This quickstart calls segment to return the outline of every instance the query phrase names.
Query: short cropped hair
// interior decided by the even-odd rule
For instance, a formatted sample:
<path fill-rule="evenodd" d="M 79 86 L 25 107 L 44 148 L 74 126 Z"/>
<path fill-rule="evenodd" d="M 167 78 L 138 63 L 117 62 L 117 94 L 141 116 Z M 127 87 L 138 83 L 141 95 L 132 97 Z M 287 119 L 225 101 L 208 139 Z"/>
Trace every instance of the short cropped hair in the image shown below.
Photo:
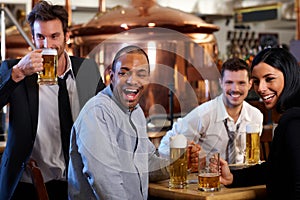
<path fill-rule="evenodd" d="M 148 55 L 146 53 L 143 49 L 137 46 L 131 45 L 129 46 L 127 46 L 118 51 L 114 58 L 113 62 L 112 63 L 112 71 L 115 72 L 116 68 L 116 66 L 115 66 L 117 62 L 120 57 L 126 54 L 131 54 L 135 53 L 144 55 L 146 57 L 149 68 L 149 72 L 150 72 L 150 68 Z"/>
<path fill-rule="evenodd" d="M 239 58 L 231 58 L 227 60 L 223 63 L 221 70 L 221 77 L 223 80 L 225 70 L 234 71 L 246 70 L 248 75 L 248 77 L 249 81 L 251 77 L 250 68 L 247 63 L 243 60 Z"/>

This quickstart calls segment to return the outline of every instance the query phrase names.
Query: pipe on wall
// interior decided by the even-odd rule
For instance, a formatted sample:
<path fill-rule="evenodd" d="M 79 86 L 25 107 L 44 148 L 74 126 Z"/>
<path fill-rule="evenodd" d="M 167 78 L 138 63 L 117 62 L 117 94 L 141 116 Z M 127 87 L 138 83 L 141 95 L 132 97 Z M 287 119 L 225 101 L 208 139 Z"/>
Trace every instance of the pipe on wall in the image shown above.
<path fill-rule="evenodd" d="M 105 0 L 99 0 L 99 4 L 98 11 L 99 12 L 101 13 L 106 12 L 106 4 Z"/>
<path fill-rule="evenodd" d="M 68 26 L 70 27 L 72 24 L 72 11 L 71 4 L 71 0 L 66 0 L 65 3 L 65 9 L 67 10 L 68 16 Z"/>
<path fill-rule="evenodd" d="M 296 21 L 296 38 L 294 39 L 299 40 L 300 38 L 300 0 L 295 0 L 295 5 Z"/>

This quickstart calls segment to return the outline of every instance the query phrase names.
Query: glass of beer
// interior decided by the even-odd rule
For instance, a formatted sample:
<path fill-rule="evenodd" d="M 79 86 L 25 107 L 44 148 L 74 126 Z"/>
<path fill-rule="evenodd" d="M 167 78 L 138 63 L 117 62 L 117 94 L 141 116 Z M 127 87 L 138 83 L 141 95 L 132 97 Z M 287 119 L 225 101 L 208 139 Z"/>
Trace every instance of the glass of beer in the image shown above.
<path fill-rule="evenodd" d="M 55 49 L 46 48 L 48 49 L 43 49 L 41 53 L 44 60 L 43 63 L 43 71 L 39 72 L 38 75 L 38 84 L 42 85 L 46 84 L 48 85 L 52 85 L 57 84 L 57 69 L 58 59 L 57 50 Z"/>
<path fill-rule="evenodd" d="M 170 172 L 169 188 L 185 188 L 187 184 L 188 167 L 187 148 L 187 140 L 185 136 L 181 134 L 169 138 L 171 139 L 170 140 L 170 159 L 169 174 Z"/>
<path fill-rule="evenodd" d="M 199 162 L 198 167 L 198 189 L 201 191 L 209 192 L 218 191 L 220 190 L 220 170 L 219 172 L 220 166 L 220 156 L 219 152 L 215 151 L 212 151 L 208 153 L 201 149 L 199 153 L 199 157 L 198 162 Z"/>
<path fill-rule="evenodd" d="M 246 146 L 245 159 L 245 163 L 250 165 L 254 164 L 258 164 L 260 160 L 260 134 L 259 136 L 260 130 L 260 125 L 258 124 L 252 123 L 246 125 Z"/>

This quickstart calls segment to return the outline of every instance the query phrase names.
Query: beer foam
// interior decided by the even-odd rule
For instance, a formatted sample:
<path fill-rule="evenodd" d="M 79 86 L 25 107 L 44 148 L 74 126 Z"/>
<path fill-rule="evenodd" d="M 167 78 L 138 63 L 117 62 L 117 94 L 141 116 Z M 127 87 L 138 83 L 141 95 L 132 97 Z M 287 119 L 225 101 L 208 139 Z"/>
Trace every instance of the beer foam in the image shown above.
<path fill-rule="evenodd" d="M 184 135 L 180 134 L 170 137 L 170 148 L 186 148 L 187 146 L 187 139 Z"/>
<path fill-rule="evenodd" d="M 246 132 L 249 133 L 259 133 L 260 131 L 260 125 L 255 123 L 249 123 L 251 124 L 247 124 L 246 127 Z"/>
<path fill-rule="evenodd" d="M 57 55 L 57 50 L 56 49 L 46 48 L 42 50 L 42 55 Z"/>

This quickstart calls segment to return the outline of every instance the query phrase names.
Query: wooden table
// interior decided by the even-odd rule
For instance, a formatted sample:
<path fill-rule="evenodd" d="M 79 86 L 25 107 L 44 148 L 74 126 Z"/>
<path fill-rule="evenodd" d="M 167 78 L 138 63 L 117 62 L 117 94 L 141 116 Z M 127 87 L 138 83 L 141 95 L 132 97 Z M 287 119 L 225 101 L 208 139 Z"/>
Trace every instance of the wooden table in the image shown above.
<path fill-rule="evenodd" d="M 156 183 L 149 183 L 149 199 L 154 200 L 162 199 L 191 200 L 195 199 L 202 200 L 220 200 L 253 199 L 266 199 L 266 189 L 265 185 L 254 186 L 250 187 L 238 188 L 227 188 L 221 185 L 221 190 L 216 192 L 202 192 L 198 190 L 197 184 L 194 180 L 194 183 L 188 185 L 186 189 L 168 189 L 168 180 L 163 181 Z"/>

